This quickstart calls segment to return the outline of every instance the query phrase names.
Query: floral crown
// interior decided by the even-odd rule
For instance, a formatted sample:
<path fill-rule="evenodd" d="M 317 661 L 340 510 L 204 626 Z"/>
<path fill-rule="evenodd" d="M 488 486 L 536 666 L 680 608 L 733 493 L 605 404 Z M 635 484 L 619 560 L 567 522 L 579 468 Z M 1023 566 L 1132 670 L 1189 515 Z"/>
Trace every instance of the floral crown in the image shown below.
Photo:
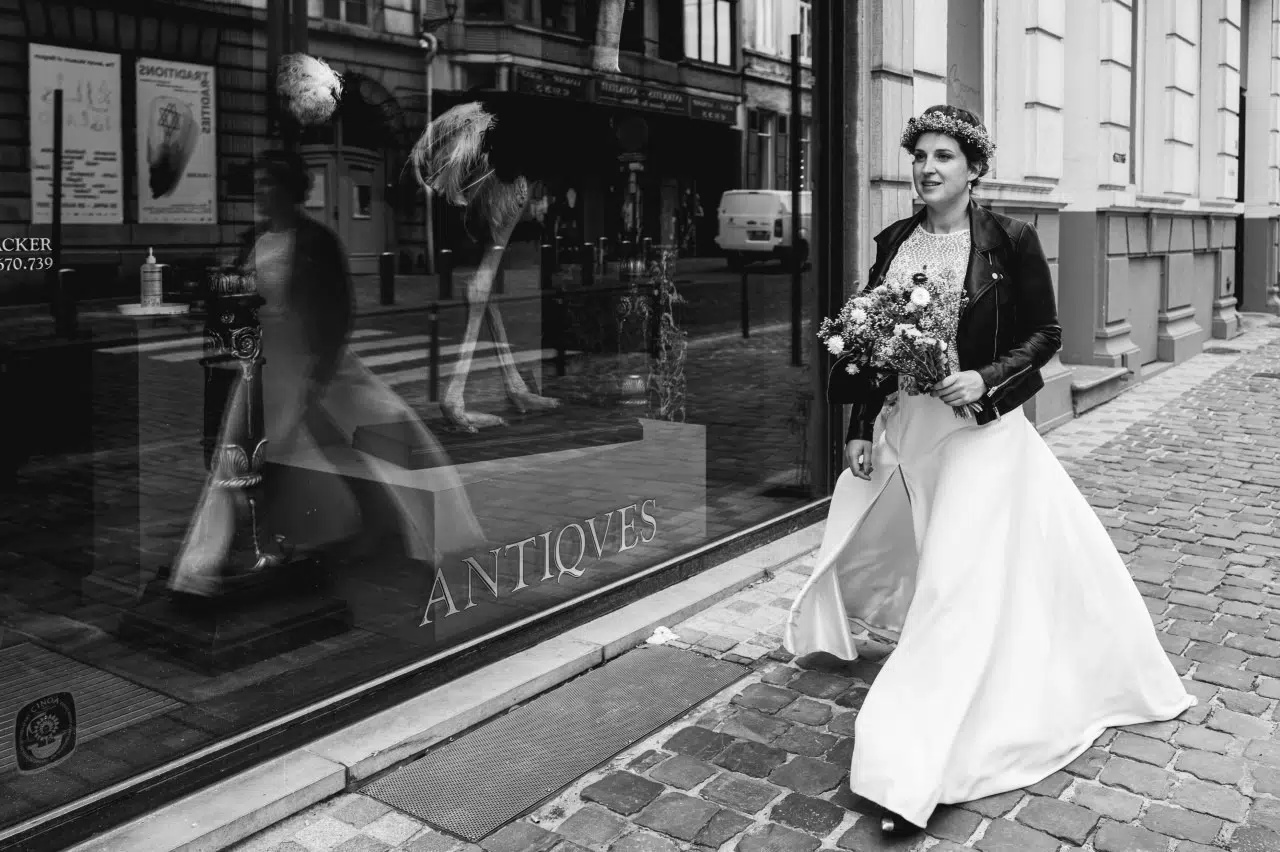
<path fill-rule="evenodd" d="M 922 134 L 929 132 L 941 133 L 970 144 L 978 150 L 986 160 L 992 157 L 997 149 L 983 126 L 973 124 L 940 111 L 928 111 L 918 117 L 914 117 L 909 120 L 901 138 L 901 146 L 909 152 Z"/>

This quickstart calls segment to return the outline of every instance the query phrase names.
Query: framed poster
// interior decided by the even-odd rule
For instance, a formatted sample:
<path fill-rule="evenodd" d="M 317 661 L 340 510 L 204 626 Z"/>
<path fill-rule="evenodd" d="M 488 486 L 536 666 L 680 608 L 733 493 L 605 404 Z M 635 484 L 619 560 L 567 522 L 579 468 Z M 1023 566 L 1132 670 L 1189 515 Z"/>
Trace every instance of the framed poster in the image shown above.
<path fill-rule="evenodd" d="M 29 47 L 29 89 L 31 125 L 32 221 L 36 224 L 49 224 L 52 220 L 54 90 L 63 89 L 63 119 L 62 222 L 74 224 L 123 224 L 122 174 L 122 141 L 120 119 L 120 55 L 31 43 Z"/>
<path fill-rule="evenodd" d="M 217 220 L 215 71 L 213 67 L 139 57 L 136 65 L 138 216 L 139 223 L 214 224 Z"/>

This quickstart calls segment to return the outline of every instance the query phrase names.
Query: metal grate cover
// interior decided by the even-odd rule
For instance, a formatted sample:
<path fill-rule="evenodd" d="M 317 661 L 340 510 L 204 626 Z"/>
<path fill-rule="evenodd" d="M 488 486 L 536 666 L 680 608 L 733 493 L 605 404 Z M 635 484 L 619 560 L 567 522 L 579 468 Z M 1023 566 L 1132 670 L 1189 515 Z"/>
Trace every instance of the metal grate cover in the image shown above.
<path fill-rule="evenodd" d="M 642 646 L 441 747 L 362 789 L 365 794 L 475 843 L 750 672 L 744 667 L 675 648 Z"/>

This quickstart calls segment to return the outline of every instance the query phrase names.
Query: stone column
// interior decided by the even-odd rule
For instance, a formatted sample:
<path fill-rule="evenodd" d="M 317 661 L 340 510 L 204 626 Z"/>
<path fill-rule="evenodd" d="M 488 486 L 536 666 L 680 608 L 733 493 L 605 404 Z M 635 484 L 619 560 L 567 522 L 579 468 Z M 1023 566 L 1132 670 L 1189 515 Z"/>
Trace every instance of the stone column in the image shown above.
<path fill-rule="evenodd" d="M 1221 3 L 1203 3 L 1202 10 L 1201 86 L 1203 94 L 1200 115 L 1204 138 L 1200 153 L 1200 167 L 1203 177 L 1201 189 L 1202 202 L 1215 205 L 1236 205 L 1239 180 L 1241 53 L 1241 0 L 1225 0 Z M 1196 288 L 1212 288 L 1213 294 L 1210 323 L 1212 338 L 1228 339 L 1241 332 L 1233 284 L 1236 246 L 1235 228 L 1224 229 L 1225 219 L 1216 217 L 1207 223 L 1210 234 L 1209 244 L 1217 270 L 1228 270 L 1225 274 L 1217 273 L 1208 281 L 1196 281 Z"/>
<path fill-rule="evenodd" d="M 1249 0 L 1246 12 L 1245 111 L 1243 148 L 1245 176 L 1245 209 L 1241 232 L 1238 236 L 1238 249 L 1244 253 L 1240 309 L 1249 312 L 1277 312 L 1277 272 L 1276 219 L 1278 212 L 1280 174 L 1277 170 L 1277 105 L 1280 100 L 1277 96 L 1272 69 L 1280 55 L 1276 31 L 1278 21 L 1272 0 Z"/>

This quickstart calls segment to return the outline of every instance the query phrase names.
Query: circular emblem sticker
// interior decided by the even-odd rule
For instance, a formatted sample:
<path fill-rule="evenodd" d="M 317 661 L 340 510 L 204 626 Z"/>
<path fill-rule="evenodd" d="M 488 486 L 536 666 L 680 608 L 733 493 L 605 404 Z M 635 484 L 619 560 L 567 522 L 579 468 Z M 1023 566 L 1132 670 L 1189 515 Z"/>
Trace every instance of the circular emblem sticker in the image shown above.
<path fill-rule="evenodd" d="M 70 692 L 62 692 L 43 697 L 24 706 L 17 714 L 15 726 L 15 752 L 19 772 L 27 773 L 36 772 L 49 768 L 64 760 L 74 751 L 76 744 L 76 714 L 74 700 Z"/>

